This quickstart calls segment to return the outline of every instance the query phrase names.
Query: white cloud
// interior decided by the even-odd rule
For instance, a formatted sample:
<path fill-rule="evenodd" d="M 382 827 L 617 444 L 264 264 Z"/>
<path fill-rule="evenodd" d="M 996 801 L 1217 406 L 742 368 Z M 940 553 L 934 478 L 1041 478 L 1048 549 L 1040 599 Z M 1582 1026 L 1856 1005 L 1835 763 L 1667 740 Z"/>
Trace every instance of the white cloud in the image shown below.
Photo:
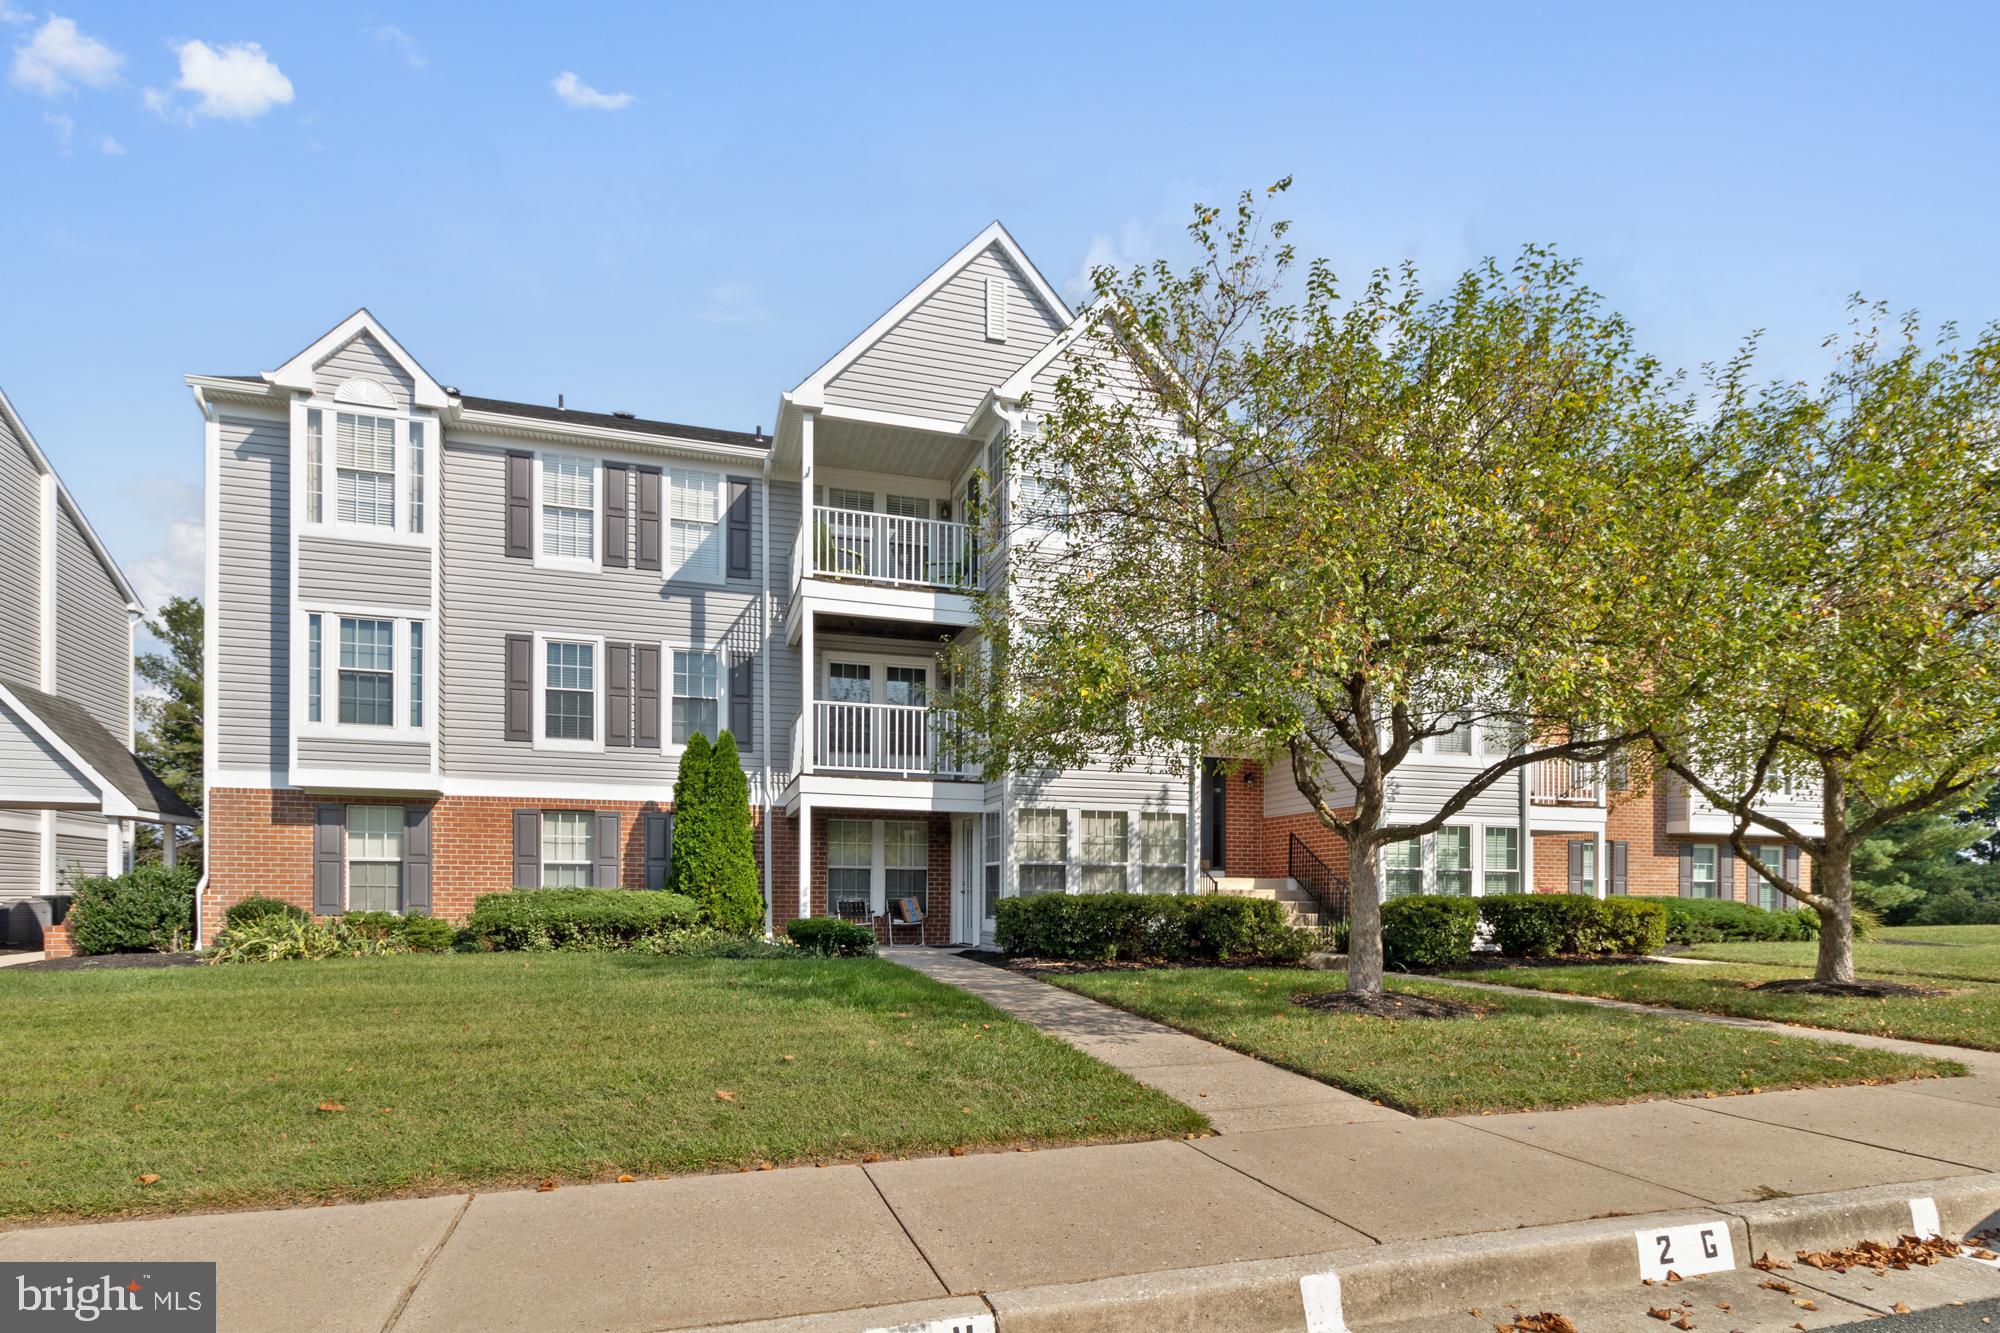
<path fill-rule="evenodd" d="M 562 101 L 571 108 L 597 110 L 619 110 L 629 105 L 636 99 L 628 92 L 603 93 L 582 82 L 573 72 L 563 71 L 552 81 L 551 86 Z"/>
<path fill-rule="evenodd" d="M 44 96 L 56 96 L 72 91 L 78 84 L 100 89 L 115 82 L 124 57 L 105 44 L 81 32 L 73 20 L 52 15 L 44 25 L 15 47 L 10 80 L 17 86 Z"/>
<path fill-rule="evenodd" d="M 290 103 L 294 97 L 294 86 L 256 42 L 242 42 L 213 47 L 200 40 L 191 40 L 177 47 L 181 72 L 175 88 L 198 95 L 199 100 L 188 114 L 223 119 L 254 119 L 277 105 Z M 144 96 L 147 108 L 164 113 L 169 102 L 165 95 L 149 88 Z"/>
<path fill-rule="evenodd" d="M 156 615 L 163 604 L 174 596 L 201 596 L 203 588 L 205 544 L 201 491 L 176 478 L 146 478 L 141 485 L 149 508 L 166 522 L 156 549 L 138 560 L 124 563 L 123 568 L 150 615 Z"/>
<path fill-rule="evenodd" d="M 114 137 L 109 135 L 104 135 L 99 140 L 100 150 L 106 155 L 116 156 L 125 154 L 126 150 L 122 143 Z"/>
<path fill-rule="evenodd" d="M 26 24 L 34 21 L 31 13 L 14 9 L 4 0 L 0 0 L 0 23 L 12 25 Z"/>
<path fill-rule="evenodd" d="M 429 61 L 414 38 L 395 24 L 382 24 L 371 29 L 370 34 L 376 42 L 400 53 L 411 68 L 417 70 L 425 70 Z"/>
<path fill-rule="evenodd" d="M 74 134 L 75 126 L 73 119 L 66 114 L 56 113 L 45 113 L 41 119 L 53 130 L 59 147 L 64 154 L 68 154 Z"/>
<path fill-rule="evenodd" d="M 1077 270 L 1060 284 L 1062 295 L 1074 306 L 1085 305 L 1095 294 L 1091 275 L 1096 268 L 1106 266 L 1122 269 L 1151 258 L 1155 252 L 1151 227 L 1135 219 L 1127 219 L 1116 237 L 1106 233 L 1094 235 Z"/>

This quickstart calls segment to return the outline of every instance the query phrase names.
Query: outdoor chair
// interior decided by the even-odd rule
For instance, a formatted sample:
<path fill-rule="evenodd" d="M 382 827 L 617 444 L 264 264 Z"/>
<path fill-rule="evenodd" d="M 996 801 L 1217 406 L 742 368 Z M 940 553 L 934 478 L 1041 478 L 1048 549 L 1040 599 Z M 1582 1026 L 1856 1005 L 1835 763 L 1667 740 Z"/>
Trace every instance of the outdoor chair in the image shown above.
<path fill-rule="evenodd" d="M 926 914 L 918 899 L 911 897 L 901 897 L 891 901 L 888 919 L 889 942 L 893 946 L 895 942 L 895 931 L 898 926 L 916 927 L 918 934 L 917 942 L 921 943 L 921 928 L 926 918 Z"/>

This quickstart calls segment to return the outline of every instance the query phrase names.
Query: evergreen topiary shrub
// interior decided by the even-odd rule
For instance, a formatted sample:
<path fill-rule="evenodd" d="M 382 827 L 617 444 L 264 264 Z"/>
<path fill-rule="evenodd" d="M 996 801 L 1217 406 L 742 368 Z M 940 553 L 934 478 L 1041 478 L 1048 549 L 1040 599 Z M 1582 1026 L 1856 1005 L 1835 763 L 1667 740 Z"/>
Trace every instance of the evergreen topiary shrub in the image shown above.
<path fill-rule="evenodd" d="M 224 913 L 225 927 L 238 928 L 268 917 L 282 917 L 294 920 L 305 920 L 309 914 L 298 906 L 266 896 L 253 895 L 230 905 Z"/>
<path fill-rule="evenodd" d="M 786 935 L 802 952 L 826 956 L 844 957 L 874 955 L 878 946 L 874 931 L 865 926 L 836 918 L 795 919 L 786 925 Z"/>
<path fill-rule="evenodd" d="M 1729 941 L 1795 941 L 1817 937 L 1818 915 L 1806 909 L 1769 911 L 1751 904 L 1725 900 L 1664 898 L 1667 914 L 1667 941 L 1678 944 L 1694 944 Z M 1857 918 L 1857 935 L 1864 931 Z"/>
<path fill-rule="evenodd" d="M 144 864 L 118 878 L 84 877 L 73 882 L 74 895 L 66 920 L 74 948 L 83 955 L 128 952 L 179 952 L 192 946 L 194 926 L 194 890 L 200 874 L 190 865 Z"/>
<path fill-rule="evenodd" d="M 1231 961 L 1296 962 L 1313 948 L 1315 932 L 1290 928 L 1281 905 L 1272 900 L 1230 896 L 1102 893 L 1098 894 L 1046 894 L 1002 899 L 997 907 L 996 942 L 1006 952 L 1042 958 L 1078 961 L 1224 962 Z"/>
<path fill-rule="evenodd" d="M 1427 967 L 1446 967 L 1464 963 L 1470 954 L 1478 920 L 1478 903 L 1470 897 L 1411 895 L 1390 900 L 1381 906 L 1384 965 L 1399 970 Z"/>
<path fill-rule="evenodd" d="M 466 924 L 468 936 L 476 948 L 488 950 L 551 950 L 616 951 L 633 949 L 681 935 L 699 924 L 700 908 L 690 899 L 677 893 L 616 889 L 572 888 L 540 888 L 479 895 Z"/>
<path fill-rule="evenodd" d="M 745 936 L 762 931 L 764 907 L 755 856 L 747 784 L 734 737 L 726 731 L 713 746 L 699 733 L 694 734 L 682 756 L 675 787 L 671 888 L 696 902 L 707 925 Z"/>
<path fill-rule="evenodd" d="M 1478 898 L 1478 914 L 1490 929 L 1492 942 L 1497 952 L 1510 957 L 1539 958 L 1576 955 L 1652 953 L 1665 942 L 1667 910 L 1658 903 L 1623 897 L 1600 899 L 1570 894 L 1508 894 Z"/>

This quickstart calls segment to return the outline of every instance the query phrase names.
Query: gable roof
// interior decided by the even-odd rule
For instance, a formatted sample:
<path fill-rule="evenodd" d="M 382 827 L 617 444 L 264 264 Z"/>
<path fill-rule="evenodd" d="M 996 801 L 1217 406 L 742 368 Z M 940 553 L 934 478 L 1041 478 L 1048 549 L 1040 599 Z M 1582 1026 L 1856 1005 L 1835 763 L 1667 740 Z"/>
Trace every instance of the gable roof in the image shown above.
<path fill-rule="evenodd" d="M 444 390 L 364 306 L 353 313 L 278 368 L 259 377 L 280 387 L 311 392 L 314 387 L 314 375 L 318 366 L 358 336 L 365 334 L 374 338 L 409 374 L 414 386 L 414 400 L 419 407 L 442 410 L 452 401 Z"/>
<path fill-rule="evenodd" d="M 1024 275 L 1032 289 L 1066 324 L 1074 318 L 1072 311 L 1004 226 L 995 220 L 797 386 L 788 396 L 803 406 L 819 406 L 828 384 L 985 250 L 997 246 Z"/>
<path fill-rule="evenodd" d="M 0 701 L 35 724 L 45 739 L 101 789 L 107 814 L 127 814 L 189 823 L 198 822 L 199 815 L 83 707 L 66 698 L 8 680 L 0 680 Z M 117 796 L 130 806 L 129 810 L 118 809 Z"/>
<path fill-rule="evenodd" d="M 0 390 L 0 418 L 27 452 L 36 469 L 54 479 L 59 502 L 69 514 L 97 558 L 111 576 L 120 594 L 131 609 L 143 609 L 140 599 L 56 471 L 3 390 Z"/>

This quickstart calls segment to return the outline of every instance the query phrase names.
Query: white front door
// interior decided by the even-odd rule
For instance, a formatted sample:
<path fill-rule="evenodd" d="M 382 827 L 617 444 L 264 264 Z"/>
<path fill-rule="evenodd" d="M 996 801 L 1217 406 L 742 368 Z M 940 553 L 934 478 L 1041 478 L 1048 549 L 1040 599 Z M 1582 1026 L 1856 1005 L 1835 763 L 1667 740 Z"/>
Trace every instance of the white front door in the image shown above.
<path fill-rule="evenodd" d="M 954 884 L 952 926 L 952 939 L 957 942 L 977 945 L 980 941 L 979 891 L 980 885 L 980 816 L 967 816 L 954 819 Z"/>

